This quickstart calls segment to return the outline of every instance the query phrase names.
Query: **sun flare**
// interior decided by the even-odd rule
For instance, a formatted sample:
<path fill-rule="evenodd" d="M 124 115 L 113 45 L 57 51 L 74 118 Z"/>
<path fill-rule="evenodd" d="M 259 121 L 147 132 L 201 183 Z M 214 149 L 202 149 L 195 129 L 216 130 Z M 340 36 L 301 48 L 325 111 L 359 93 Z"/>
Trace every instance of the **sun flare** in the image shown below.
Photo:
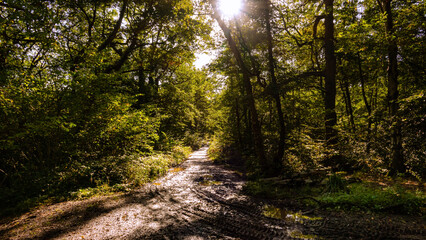
<path fill-rule="evenodd" d="M 229 19 L 239 14 L 242 7 L 242 0 L 219 0 L 219 8 L 223 16 L 224 17 Z"/>

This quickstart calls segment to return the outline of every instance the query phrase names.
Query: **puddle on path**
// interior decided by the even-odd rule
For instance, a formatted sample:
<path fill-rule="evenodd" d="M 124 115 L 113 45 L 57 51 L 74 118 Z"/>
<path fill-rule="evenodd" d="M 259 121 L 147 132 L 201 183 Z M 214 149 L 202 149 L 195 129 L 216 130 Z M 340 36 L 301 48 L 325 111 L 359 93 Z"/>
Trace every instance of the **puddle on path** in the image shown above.
<path fill-rule="evenodd" d="M 276 207 L 272 205 L 265 205 L 263 208 L 263 215 L 267 217 L 273 218 L 275 219 L 284 220 L 288 222 L 293 222 L 293 223 L 297 222 L 303 224 L 304 221 L 315 221 L 322 220 L 322 218 L 320 217 L 312 217 L 305 215 L 304 215 L 299 212 L 294 212 L 281 208 Z M 289 231 L 289 235 L 293 238 L 300 239 L 323 239 L 323 238 L 313 234 L 305 234 L 303 233 L 299 230 L 295 230 L 293 231 Z"/>
<path fill-rule="evenodd" d="M 215 181 L 205 180 L 203 181 L 202 182 L 201 180 L 200 185 L 207 186 L 216 185 L 220 185 L 223 183 L 219 181 Z"/>
<path fill-rule="evenodd" d="M 280 219 L 293 222 L 298 222 L 302 223 L 307 220 L 309 221 L 313 221 L 322 220 L 322 218 L 320 217 L 312 217 L 305 215 L 304 215 L 299 212 L 294 212 L 281 208 L 276 207 L 272 205 L 265 205 L 263 208 L 263 214 L 264 216 L 276 219 Z"/>
<path fill-rule="evenodd" d="M 310 234 L 304 234 L 301 232 L 297 230 L 292 232 L 291 231 L 290 235 L 292 238 L 301 239 L 325 239 L 316 235 Z"/>

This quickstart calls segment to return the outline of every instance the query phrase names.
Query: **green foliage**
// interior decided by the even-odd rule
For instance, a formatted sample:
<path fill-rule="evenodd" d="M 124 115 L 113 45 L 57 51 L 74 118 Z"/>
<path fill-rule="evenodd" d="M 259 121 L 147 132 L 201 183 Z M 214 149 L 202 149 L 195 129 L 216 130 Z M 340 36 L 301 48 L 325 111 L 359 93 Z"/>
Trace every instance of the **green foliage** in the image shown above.
<path fill-rule="evenodd" d="M 347 187 L 347 185 L 346 181 L 342 178 L 340 174 L 336 173 L 333 173 L 329 175 L 327 183 L 326 182 L 326 187 L 325 192 L 327 193 L 331 193 L 342 192 L 346 191 Z"/>
<path fill-rule="evenodd" d="M 110 157 L 96 162 L 88 163 L 88 165 L 76 164 L 56 173 L 56 176 L 46 176 L 41 174 L 48 183 L 41 182 L 43 190 L 36 189 L 29 192 L 21 192 L 29 189 L 12 189 L 4 188 L 0 189 L 0 201 L 4 207 L 0 212 L 1 215 L 16 213 L 27 210 L 39 205 L 60 201 L 76 199 L 85 199 L 93 196 L 104 195 L 120 192 L 125 192 L 131 189 L 152 181 L 162 176 L 168 171 L 170 167 L 178 165 L 188 157 L 192 151 L 190 147 L 174 146 L 169 153 L 155 153 L 148 156 L 132 155 L 117 157 Z M 30 196 L 31 192 L 39 194 L 38 196 Z M 17 185 L 18 187 L 23 188 L 25 185 Z M 28 184 L 29 186 L 34 188 L 34 185 Z"/>
<path fill-rule="evenodd" d="M 426 149 L 426 121 L 425 117 L 426 107 L 426 98 L 425 91 L 423 90 L 411 96 L 402 100 L 401 103 L 402 127 L 402 131 L 404 138 L 404 154 L 407 159 L 407 163 L 408 172 L 414 176 L 420 181 L 424 180 L 426 176 L 426 152 L 423 150 Z"/>
<path fill-rule="evenodd" d="M 169 82 L 165 83 L 159 91 L 160 99 L 161 100 L 158 104 L 163 114 L 162 124 L 160 128 L 164 134 L 161 140 L 163 145 L 167 145 L 167 139 L 179 139 L 186 145 L 190 146 L 194 149 L 197 149 L 204 145 L 206 137 L 211 133 L 215 123 L 210 120 L 210 115 L 212 112 L 212 104 L 209 99 L 214 97 L 214 88 L 215 80 L 207 76 L 205 72 L 197 70 L 188 65 L 182 65 L 177 70 L 174 77 Z"/>
<path fill-rule="evenodd" d="M 267 32 L 259 1 L 246 1 L 248 14 L 241 14 L 242 27 L 231 19 L 227 22 L 251 81 L 254 98 L 266 154 L 265 159 L 256 159 L 253 130 L 252 125 L 254 116 L 247 104 L 248 93 L 242 82 L 242 69 L 238 69 L 234 56 L 221 37 L 215 42 L 210 40 L 211 23 L 190 0 L 130 1 L 45 1 L 23 0 L 4 3 L 0 7 L 0 181 L 1 201 L 9 205 L 24 199 L 42 199 L 60 192 L 78 192 L 81 197 L 95 194 L 97 186 L 123 184 L 140 185 L 166 172 L 169 166 L 186 155 L 187 149 L 176 150 L 176 146 L 187 145 L 195 149 L 207 143 L 206 139 L 213 138 L 208 154 L 216 161 L 245 161 L 251 177 L 264 175 L 259 166 L 272 159 L 284 167 L 276 171 L 284 174 L 303 172 L 320 167 L 326 159 L 335 156 L 339 165 L 376 174 L 388 174 L 390 165 L 392 125 L 400 122 L 404 159 L 409 173 L 421 181 L 426 176 L 425 151 L 425 50 L 424 20 L 426 5 L 420 1 L 393 1 L 394 33 L 385 31 L 386 15 L 374 0 L 335 1 L 334 9 L 337 94 L 336 99 L 337 124 L 335 130 L 339 132 L 339 143 L 333 147 L 324 145 L 324 68 L 326 62 L 323 43 L 324 23 L 317 17 L 322 15 L 323 5 L 320 1 L 303 2 L 290 0 L 273 2 L 271 17 L 273 65 L 269 66 Z M 388 60 L 387 53 L 389 40 L 394 40 L 398 47 L 399 112 L 389 119 L 387 78 Z M 208 70 L 197 70 L 192 65 L 195 50 L 206 46 L 201 40 L 219 49 L 218 57 Z M 285 142 L 284 157 L 275 160 L 281 135 L 276 103 L 281 104 L 285 128 Z M 343 189 L 336 175 L 329 181 L 331 193 Z M 271 67 L 278 83 L 271 85 Z M 262 186 L 253 186 L 254 193 L 261 190 Z"/>
<path fill-rule="evenodd" d="M 143 111 L 133 111 L 130 109 L 126 109 L 123 114 L 119 114 L 108 120 L 108 123 L 106 127 L 100 134 L 99 143 L 102 148 L 103 153 L 113 152 L 114 156 L 118 152 L 134 152 L 138 151 L 145 152 L 152 152 L 154 144 L 159 138 L 158 134 L 157 134 L 160 122 L 158 118 L 151 116 L 151 117 Z M 121 106 L 122 103 L 118 102 L 111 103 L 116 107 Z"/>
<path fill-rule="evenodd" d="M 381 187 L 373 186 L 367 183 L 358 183 L 348 184 L 343 181 L 341 177 L 331 177 L 339 175 L 329 175 L 329 181 L 325 187 L 313 186 L 287 186 L 269 181 L 255 180 L 257 181 L 249 181 L 244 187 L 244 192 L 250 195 L 262 198 L 283 199 L 292 199 L 299 198 L 301 202 L 313 206 L 336 209 L 358 211 L 386 212 L 402 214 L 417 215 L 426 215 L 425 209 L 426 195 L 422 190 L 408 190 L 397 185 L 386 187 Z"/>
<path fill-rule="evenodd" d="M 133 185 L 138 186 L 151 181 L 165 174 L 171 166 L 175 166 L 180 163 L 189 156 L 190 150 L 187 148 L 174 148 L 171 154 L 161 154 L 145 157 L 141 157 L 137 158 L 131 157 L 126 167 L 126 173 L 127 181 Z"/>
<path fill-rule="evenodd" d="M 272 91 L 278 92 L 284 114 L 286 133 L 286 143 L 282 172 L 302 172 L 325 164 L 337 169 L 362 170 L 376 174 L 389 174 L 393 151 L 391 137 L 395 135 L 390 129 L 401 121 L 403 159 L 409 173 L 421 181 L 425 179 L 424 132 L 424 78 L 425 45 L 424 22 L 425 4 L 420 1 L 406 2 L 392 2 L 393 32 L 386 30 L 386 14 L 376 0 L 356 1 L 334 1 L 335 47 L 336 65 L 336 103 L 338 142 L 334 147 L 324 145 L 325 91 L 324 79 L 325 59 L 323 36 L 325 28 L 323 20 L 317 17 L 323 14 L 323 5 L 320 1 L 307 3 L 295 1 L 274 2 L 271 18 L 273 45 L 274 71 L 277 78 L 277 89 L 271 89 L 266 36 L 266 20 L 259 15 L 259 1 L 246 1 L 248 14 L 241 14 L 239 21 L 247 23 L 243 27 L 231 20 L 226 23 L 241 55 L 245 66 L 252 75 L 252 85 L 266 153 L 266 159 L 255 159 L 253 132 L 251 128 L 252 116 L 246 102 L 248 93 L 243 88 L 242 72 L 235 60 L 233 53 L 222 38 L 218 40 L 218 45 L 225 46 L 211 69 L 224 75 L 222 91 L 217 104 L 221 106 L 219 115 L 217 137 L 243 155 L 252 167 L 251 171 L 257 171 L 262 162 L 274 159 L 279 143 L 280 129 Z M 393 117 L 389 117 L 388 60 L 389 43 L 394 41 L 398 48 L 398 96 L 399 112 Z M 323 160 L 330 160 L 330 164 Z"/>
<path fill-rule="evenodd" d="M 406 190 L 398 186 L 380 188 L 376 187 L 371 187 L 365 184 L 352 184 L 348 186 L 348 192 L 343 192 L 343 191 L 321 195 L 317 199 L 327 206 L 339 209 L 360 210 L 368 211 L 387 212 L 401 213 L 417 215 L 424 215 L 426 196 L 424 192 L 420 191 L 415 191 L 415 192 Z"/>
<path fill-rule="evenodd" d="M 222 150 L 224 146 L 223 147 L 223 143 L 217 136 L 219 135 L 214 135 L 209 144 L 209 148 L 207 152 L 209 159 L 210 159 L 216 162 L 221 162 L 221 157 L 223 157 Z"/>
<path fill-rule="evenodd" d="M 118 185 L 114 185 L 114 187 L 110 187 L 109 185 L 105 184 L 102 185 L 97 187 L 92 187 L 81 189 L 76 190 L 78 191 L 72 192 L 70 194 L 69 199 L 73 199 L 78 200 L 86 199 L 94 196 L 112 194 L 110 193 L 118 192 L 117 190 L 121 188 L 119 187 L 115 187 Z"/>
<path fill-rule="evenodd" d="M 25 1 L 10 1 L 0 5 L 0 103 L 0 203 L 5 206 L 12 206 L 29 198 L 27 205 L 55 195 L 62 196 L 75 191 L 78 198 L 109 191 L 120 184 L 141 184 L 165 173 L 170 166 L 183 160 L 188 155 L 188 148 L 178 147 L 184 143 L 198 148 L 214 124 L 209 122 L 210 100 L 214 96 L 213 87 L 214 82 L 205 72 L 196 70 L 191 66 L 198 37 L 208 40 L 210 28 L 202 15 L 195 17 L 192 2 L 188 0 L 158 1 L 80 1 L 76 2 L 56 0 L 47 2 L 29 0 Z"/>
<path fill-rule="evenodd" d="M 326 150 L 322 141 L 319 141 L 311 137 L 307 132 L 298 131 L 294 131 L 288 135 L 288 140 L 287 142 L 289 146 L 286 150 L 285 157 L 285 166 L 287 172 L 301 172 L 309 170 L 318 167 L 325 157 Z"/>

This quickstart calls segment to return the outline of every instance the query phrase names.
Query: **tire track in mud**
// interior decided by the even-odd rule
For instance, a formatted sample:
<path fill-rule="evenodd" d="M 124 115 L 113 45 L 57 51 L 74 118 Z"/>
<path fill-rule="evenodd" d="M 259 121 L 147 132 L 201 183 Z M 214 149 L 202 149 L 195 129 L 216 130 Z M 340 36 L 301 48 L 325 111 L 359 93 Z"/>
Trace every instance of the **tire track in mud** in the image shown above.
<path fill-rule="evenodd" d="M 8 224 L 0 225 L 0 238 L 11 239 L 272 239 L 423 239 L 424 231 L 424 221 L 416 222 L 420 226 L 415 226 L 411 223 L 389 225 L 388 218 L 371 220 L 369 216 L 331 215 L 327 213 L 317 214 L 316 218 L 298 219 L 294 216 L 283 219 L 275 219 L 267 217 L 263 214 L 267 202 L 253 199 L 240 193 L 245 182 L 239 175 L 221 166 L 215 165 L 207 158 L 207 146 L 193 153 L 179 168 L 173 169 L 164 177 L 129 194 L 56 204 L 25 215 Z M 394 222 L 400 220 L 391 218 Z"/>
<path fill-rule="evenodd" d="M 161 228 L 142 230 L 128 238 L 149 239 L 290 239 L 289 232 L 302 228 L 296 224 L 287 224 L 283 221 L 276 221 L 263 216 L 261 205 L 253 203 L 252 199 L 241 194 L 244 181 L 236 174 L 219 166 L 214 165 L 207 158 L 206 154 L 207 148 L 203 148 L 191 156 L 182 166 L 185 170 L 176 175 L 168 176 L 154 184 L 162 199 L 166 200 L 165 205 L 173 205 L 175 210 L 170 213 L 174 222 L 164 221 L 166 225 Z"/>

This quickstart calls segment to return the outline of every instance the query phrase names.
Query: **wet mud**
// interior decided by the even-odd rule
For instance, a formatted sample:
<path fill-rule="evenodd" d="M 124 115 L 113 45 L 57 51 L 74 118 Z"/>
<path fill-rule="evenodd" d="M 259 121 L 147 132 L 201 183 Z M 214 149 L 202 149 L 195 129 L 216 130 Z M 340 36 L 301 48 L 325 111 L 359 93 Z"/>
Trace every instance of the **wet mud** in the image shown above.
<path fill-rule="evenodd" d="M 307 209 L 298 209 L 285 202 L 275 202 L 252 198 L 241 193 L 245 182 L 241 176 L 222 166 L 213 164 L 207 157 L 207 147 L 193 153 L 190 158 L 177 168 L 171 169 L 166 176 L 131 193 L 97 198 L 80 201 L 65 202 L 40 208 L 15 219 L 0 224 L 0 239 L 7 239 L 424 239 L 425 231 L 425 221 L 420 218 L 409 218 L 402 216 L 356 214 L 350 215 L 342 213 L 312 211 L 309 215 L 302 213 Z"/>

